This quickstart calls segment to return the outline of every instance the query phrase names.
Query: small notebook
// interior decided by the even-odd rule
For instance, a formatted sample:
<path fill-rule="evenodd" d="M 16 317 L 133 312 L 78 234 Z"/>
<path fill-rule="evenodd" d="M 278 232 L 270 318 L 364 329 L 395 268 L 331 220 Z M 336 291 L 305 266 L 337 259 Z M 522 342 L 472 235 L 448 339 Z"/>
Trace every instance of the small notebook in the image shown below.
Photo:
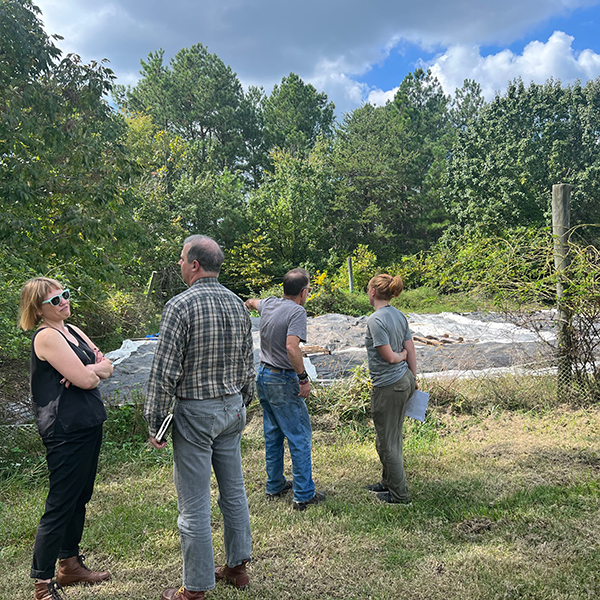
<path fill-rule="evenodd" d="M 415 391 L 409 400 L 406 406 L 406 415 L 416 420 L 423 422 L 425 419 L 425 414 L 429 399 L 429 394 L 416 389 Z"/>
<path fill-rule="evenodd" d="M 169 413 L 161 425 L 155 437 L 156 441 L 160 444 L 162 442 L 166 434 L 166 433 L 170 426 L 173 418 L 173 413 Z"/>

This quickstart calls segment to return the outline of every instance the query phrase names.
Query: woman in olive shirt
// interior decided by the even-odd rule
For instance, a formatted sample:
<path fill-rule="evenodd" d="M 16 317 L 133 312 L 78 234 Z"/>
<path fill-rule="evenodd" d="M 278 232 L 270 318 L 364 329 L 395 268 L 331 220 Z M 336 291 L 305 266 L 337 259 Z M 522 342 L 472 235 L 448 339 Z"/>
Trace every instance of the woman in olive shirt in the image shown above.
<path fill-rule="evenodd" d="M 383 470 L 381 482 L 367 486 L 369 490 L 375 492 L 379 500 L 392 504 L 407 504 L 411 502 L 411 497 L 407 487 L 402 454 L 402 431 L 407 402 L 417 387 L 416 380 L 416 357 L 414 345 L 407 320 L 403 313 L 390 305 L 390 300 L 402 292 L 404 286 L 400 277 L 392 277 L 387 274 L 381 274 L 372 278 L 368 285 L 369 300 L 375 311 L 367 321 L 366 343 L 370 376 L 373 384 L 371 403 L 372 412 L 376 433 L 376 445 Z"/>

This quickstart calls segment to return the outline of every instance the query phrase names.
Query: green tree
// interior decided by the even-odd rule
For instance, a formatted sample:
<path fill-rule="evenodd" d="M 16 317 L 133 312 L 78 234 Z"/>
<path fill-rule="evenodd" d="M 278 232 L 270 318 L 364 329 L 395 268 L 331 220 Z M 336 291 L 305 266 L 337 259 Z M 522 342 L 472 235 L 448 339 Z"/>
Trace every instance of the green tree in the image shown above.
<path fill-rule="evenodd" d="M 60 36 L 47 36 L 40 20 L 41 10 L 30 0 L 0 0 L 0 39 L 4 40 L 0 48 L 0 75 L 3 87 L 12 82 L 24 82 L 31 81 L 42 74 L 49 71 L 54 61 L 60 57 L 61 52 L 53 43 L 52 39 L 61 39 Z"/>
<path fill-rule="evenodd" d="M 413 250 L 422 249 L 437 239 L 441 233 L 442 228 L 447 225 L 447 217 L 440 195 L 440 189 L 453 139 L 454 133 L 449 111 L 449 98 L 444 94 L 440 84 L 429 70 L 416 69 L 414 73 L 409 73 L 402 82 L 392 104 L 396 110 L 401 136 L 396 142 L 402 146 L 405 153 L 411 156 L 403 175 L 406 190 L 405 201 L 409 208 L 409 230 L 405 233 L 414 241 L 409 247 Z"/>
<path fill-rule="evenodd" d="M 0 241 L 11 248 L 38 272 L 59 264 L 66 265 L 74 273 L 85 263 L 88 268 L 102 264 L 106 267 L 105 243 L 114 239 L 114 225 L 129 201 L 127 187 L 131 170 L 121 144 L 124 122 L 113 113 L 103 97 L 110 89 L 115 76 L 102 64 L 83 65 L 75 55 L 69 55 L 59 61 L 60 52 L 42 29 L 38 9 L 29 2 L 12 2 L 3 0 L 0 28 L 6 36 L 3 46 L 11 50 L 3 54 L 0 86 Z"/>
<path fill-rule="evenodd" d="M 250 86 L 244 98 L 241 108 L 242 135 L 245 145 L 245 151 L 240 170 L 250 184 L 253 189 L 258 188 L 262 180 L 264 171 L 270 167 L 269 152 L 269 145 L 265 135 L 265 105 L 266 95 L 262 87 Z"/>
<path fill-rule="evenodd" d="M 284 77 L 279 85 L 275 85 L 273 91 L 264 103 L 264 113 L 267 142 L 270 148 L 278 147 L 295 155 L 306 156 L 315 145 L 319 137 L 328 138 L 333 134 L 334 115 L 335 105 L 328 101 L 327 95 L 323 92 L 319 93 L 311 84 L 305 84 L 301 78 L 293 72 L 288 77 Z"/>
<path fill-rule="evenodd" d="M 249 108 L 244 105 L 244 94 L 236 74 L 215 54 L 211 54 L 201 43 L 188 48 L 181 49 L 170 62 L 168 67 L 163 64 L 164 53 L 162 49 L 149 55 L 147 61 L 142 61 L 141 80 L 132 88 L 118 88 L 115 98 L 121 107 L 134 112 L 148 112 L 159 128 L 175 134 L 185 140 L 196 144 L 198 158 L 208 170 L 235 168 L 245 155 L 245 148 L 242 133 L 242 118 Z"/>
<path fill-rule="evenodd" d="M 331 155 L 332 170 L 335 175 L 336 187 L 330 218 L 334 253 L 340 261 L 362 243 L 368 244 L 378 256 L 388 260 L 407 247 L 407 233 L 410 229 L 410 215 L 406 198 L 407 187 L 404 176 L 413 157 L 399 142 L 402 138 L 402 129 L 392 106 L 377 107 L 368 104 L 347 114 L 337 132 Z"/>
<path fill-rule="evenodd" d="M 467 128 L 469 124 L 478 119 L 485 104 L 485 100 L 483 96 L 480 84 L 473 80 L 469 79 L 465 79 L 462 87 L 456 89 L 454 97 L 451 102 L 449 111 L 452 124 L 455 130 L 463 130 Z"/>
<path fill-rule="evenodd" d="M 458 131 L 448 166 L 444 190 L 444 203 L 459 225 L 494 232 L 517 226 L 542 226 L 548 224 L 552 185 L 560 182 L 573 184 L 572 207 L 572 224 L 598 222 L 600 215 L 600 172 L 600 155 L 598 149 L 598 123 L 600 119 L 600 80 L 589 81 L 584 88 L 579 84 L 563 87 L 560 82 L 551 80 L 542 85 L 533 84 L 526 86 L 519 79 L 510 84 L 505 94 L 497 96 L 466 129 Z"/>
<path fill-rule="evenodd" d="M 2 37 L 0 52 L 0 265 L 0 286 L 8 299 L 0 311 L 1 354 L 17 354 L 25 337 L 16 331 L 16 311 L 20 286 L 31 276 L 49 274 L 60 279 L 73 290 L 82 289 L 74 298 L 79 319 L 87 319 L 102 312 L 98 309 L 116 284 L 135 286 L 122 267 L 129 268 L 129 252 L 139 231 L 131 217 L 135 200 L 129 186 L 136 167 L 128 159 L 123 143 L 126 126 L 122 118 L 115 114 L 103 98 L 112 86 L 114 75 L 101 63 L 82 64 L 77 56 L 69 55 L 61 59 L 61 52 L 52 42 L 59 36 L 48 36 L 43 30 L 39 10 L 28 0 L 18 1 L 3 0 L 0 4 L 0 30 Z M 91 328 L 90 334 L 94 336 L 100 332 Z"/>
<path fill-rule="evenodd" d="M 274 172 L 265 174 L 265 179 L 260 188 L 251 194 L 249 199 L 250 231 L 252 238 L 260 238 L 262 242 L 270 251 L 267 257 L 272 263 L 274 272 L 281 273 L 302 264 L 321 267 L 325 261 L 330 243 L 329 231 L 326 226 L 328 210 L 332 194 L 332 187 L 328 169 L 322 155 L 316 150 L 307 157 L 294 156 L 283 150 L 275 150 L 272 156 Z"/>
<path fill-rule="evenodd" d="M 342 124 L 336 131 L 332 155 L 333 170 L 338 181 L 334 206 L 335 224 L 334 228 L 335 252 L 340 258 L 354 251 L 359 244 L 367 244 L 384 262 L 392 262 L 405 253 L 425 248 L 439 236 L 447 218 L 439 196 L 439 188 L 451 142 L 453 131 L 448 112 L 448 101 L 436 79 L 428 72 L 417 70 L 403 80 L 393 102 L 378 108 L 366 105 L 345 116 Z"/>

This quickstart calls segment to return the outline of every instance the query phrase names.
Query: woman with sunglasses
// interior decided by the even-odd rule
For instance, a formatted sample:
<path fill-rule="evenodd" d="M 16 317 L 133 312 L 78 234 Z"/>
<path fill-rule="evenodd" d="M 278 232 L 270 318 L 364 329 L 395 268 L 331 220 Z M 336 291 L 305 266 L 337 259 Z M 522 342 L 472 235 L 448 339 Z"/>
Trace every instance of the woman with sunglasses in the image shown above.
<path fill-rule="evenodd" d="M 32 341 L 30 382 L 33 407 L 39 432 L 45 445 L 50 483 L 46 506 L 36 534 L 31 575 L 35 580 L 34 600 L 59 600 L 64 598 L 60 590 L 64 586 L 80 583 L 94 584 L 109 579 L 109 572 L 95 572 L 86 567 L 79 549 L 85 519 L 86 505 L 92 495 L 102 437 L 102 424 L 108 417 L 97 387 L 101 379 L 109 377 L 113 371 L 111 363 L 79 328 L 64 323 L 70 315 L 70 292 L 54 279 L 39 277 L 28 281 L 21 290 L 20 323 L 24 330 L 36 329 Z M 57 557 L 60 561 L 57 577 L 53 580 Z"/>

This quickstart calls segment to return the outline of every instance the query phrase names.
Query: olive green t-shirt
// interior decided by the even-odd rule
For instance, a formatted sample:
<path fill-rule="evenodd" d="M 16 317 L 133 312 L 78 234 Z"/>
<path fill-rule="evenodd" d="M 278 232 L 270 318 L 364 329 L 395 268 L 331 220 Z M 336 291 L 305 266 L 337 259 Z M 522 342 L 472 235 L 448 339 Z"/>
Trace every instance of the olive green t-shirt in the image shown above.
<path fill-rule="evenodd" d="M 413 339 L 405 314 L 389 305 L 380 308 L 367 319 L 366 343 L 369 371 L 374 387 L 382 387 L 393 384 L 403 377 L 408 368 L 406 361 L 392 364 L 382 358 L 377 347 L 389 344 L 394 352 L 401 353 L 405 341 Z"/>

